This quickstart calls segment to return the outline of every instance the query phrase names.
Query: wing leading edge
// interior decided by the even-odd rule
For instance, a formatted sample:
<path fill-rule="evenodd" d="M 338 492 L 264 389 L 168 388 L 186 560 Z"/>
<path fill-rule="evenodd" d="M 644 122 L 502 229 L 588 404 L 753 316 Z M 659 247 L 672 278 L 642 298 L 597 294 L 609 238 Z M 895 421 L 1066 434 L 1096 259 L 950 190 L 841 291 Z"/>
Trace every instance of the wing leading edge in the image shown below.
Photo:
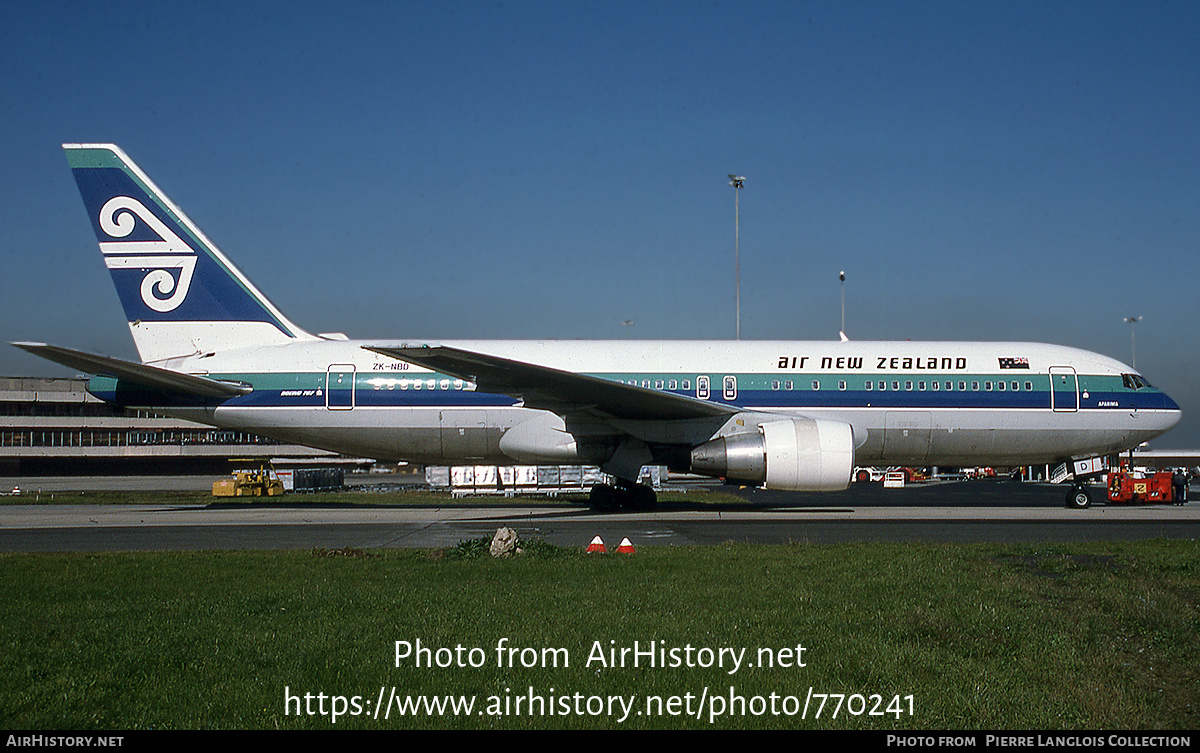
<path fill-rule="evenodd" d="M 367 350 L 475 383 L 481 391 L 503 394 L 523 400 L 527 406 L 561 413 L 573 411 L 587 412 L 606 418 L 626 420 L 681 420 L 732 416 L 738 410 L 727 406 L 587 375 L 570 372 L 446 346 L 364 346 Z"/>

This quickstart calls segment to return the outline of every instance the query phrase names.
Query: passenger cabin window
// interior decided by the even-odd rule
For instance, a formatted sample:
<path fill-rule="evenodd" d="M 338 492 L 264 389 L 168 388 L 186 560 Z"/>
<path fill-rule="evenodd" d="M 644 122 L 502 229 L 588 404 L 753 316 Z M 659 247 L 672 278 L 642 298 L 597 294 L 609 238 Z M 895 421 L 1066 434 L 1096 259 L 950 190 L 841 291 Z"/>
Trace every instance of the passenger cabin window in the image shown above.
<path fill-rule="evenodd" d="M 701 375 L 697 377 L 696 396 L 698 399 L 707 400 L 710 396 L 710 381 L 708 376 Z"/>

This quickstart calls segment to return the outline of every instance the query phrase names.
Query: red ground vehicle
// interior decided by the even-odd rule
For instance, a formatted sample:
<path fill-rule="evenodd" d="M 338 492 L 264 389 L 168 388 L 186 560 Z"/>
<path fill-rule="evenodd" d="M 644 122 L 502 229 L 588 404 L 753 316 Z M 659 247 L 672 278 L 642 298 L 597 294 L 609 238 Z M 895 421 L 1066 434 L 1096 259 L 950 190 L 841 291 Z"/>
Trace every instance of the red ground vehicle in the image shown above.
<path fill-rule="evenodd" d="M 1119 503 L 1158 503 L 1173 502 L 1172 478 L 1174 474 L 1170 471 L 1159 471 L 1145 478 L 1134 478 L 1122 469 L 1110 471 L 1107 478 L 1108 501 Z"/>

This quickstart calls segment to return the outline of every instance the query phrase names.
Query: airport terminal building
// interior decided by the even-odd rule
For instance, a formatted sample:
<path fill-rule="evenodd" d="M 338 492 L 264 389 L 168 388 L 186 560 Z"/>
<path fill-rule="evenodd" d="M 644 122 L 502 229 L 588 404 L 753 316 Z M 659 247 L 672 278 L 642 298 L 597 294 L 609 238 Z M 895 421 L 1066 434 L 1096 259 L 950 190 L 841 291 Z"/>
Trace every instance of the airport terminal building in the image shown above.
<path fill-rule="evenodd" d="M 86 391 L 87 378 L 0 377 L 0 475 L 52 475 L 82 473 L 228 473 L 231 459 L 266 458 L 328 463 L 341 457 L 322 450 L 282 443 L 249 433 L 225 430 L 143 411 L 121 409 L 98 400 Z"/>

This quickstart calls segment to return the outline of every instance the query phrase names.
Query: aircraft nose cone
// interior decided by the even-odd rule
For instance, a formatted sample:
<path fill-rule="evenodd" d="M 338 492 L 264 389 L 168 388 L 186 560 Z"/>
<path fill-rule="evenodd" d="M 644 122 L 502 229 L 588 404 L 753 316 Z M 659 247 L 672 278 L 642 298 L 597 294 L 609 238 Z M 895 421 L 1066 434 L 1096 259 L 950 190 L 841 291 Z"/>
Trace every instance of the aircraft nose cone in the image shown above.
<path fill-rule="evenodd" d="M 1163 407 L 1168 413 L 1168 423 L 1166 423 L 1166 428 L 1170 428 L 1180 421 L 1183 416 L 1183 412 L 1180 408 L 1180 404 L 1176 403 L 1169 395 L 1163 392 Z"/>
<path fill-rule="evenodd" d="M 1182 412 L 1178 404 L 1169 396 L 1161 392 L 1162 406 L 1161 418 L 1162 422 L 1162 431 L 1166 431 L 1175 426 L 1182 419 Z"/>

